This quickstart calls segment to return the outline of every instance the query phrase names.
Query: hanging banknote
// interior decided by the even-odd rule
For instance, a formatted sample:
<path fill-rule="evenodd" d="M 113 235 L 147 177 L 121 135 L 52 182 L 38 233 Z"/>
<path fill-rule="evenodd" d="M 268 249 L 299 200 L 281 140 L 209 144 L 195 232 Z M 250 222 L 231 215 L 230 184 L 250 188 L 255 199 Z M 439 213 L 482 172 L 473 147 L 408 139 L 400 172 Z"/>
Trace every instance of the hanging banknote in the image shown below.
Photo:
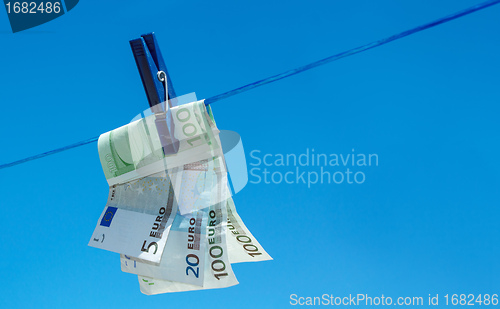
<path fill-rule="evenodd" d="M 227 244 L 229 255 L 229 259 L 231 263 L 250 262 L 254 262 L 272 260 L 272 257 L 267 253 L 245 225 L 236 211 L 235 205 L 233 199 L 229 198 L 227 201 L 227 218 L 228 222 L 227 227 Z"/>
<path fill-rule="evenodd" d="M 106 178 L 110 186 L 119 183 L 124 183 L 144 177 L 158 172 L 181 167 L 186 164 L 190 164 L 199 161 L 223 156 L 219 138 L 219 131 L 207 113 L 203 101 L 195 102 L 171 108 L 175 130 L 174 134 L 179 143 L 179 149 L 177 153 L 169 154 L 164 154 L 163 149 L 166 145 L 162 145 L 158 131 L 155 114 L 146 117 L 114 130 L 101 135 L 98 142 L 99 157 Z"/>
<path fill-rule="evenodd" d="M 139 274 L 138 278 L 141 290 L 145 294 L 149 295 L 163 293 L 205 289 L 222 288 L 239 284 L 233 272 L 229 259 L 229 254 L 226 243 L 227 215 L 226 202 L 221 202 L 208 208 L 208 218 L 204 240 L 206 244 L 206 250 L 200 253 L 205 255 L 203 263 L 197 255 L 186 256 L 182 270 L 185 271 L 185 275 L 196 277 L 203 275 L 203 281 L 202 285 L 186 284 L 178 281 L 159 279 L 157 278 L 171 278 L 165 274 L 169 272 L 165 265 L 164 259 L 159 266 L 149 265 L 143 265 L 143 268 L 149 268 L 149 273 L 153 277 L 149 277 Z M 136 270 L 138 268 L 125 267 L 122 258 L 122 270 L 135 273 L 132 269 Z M 165 254 L 170 256 L 168 248 L 165 248 Z"/>
<path fill-rule="evenodd" d="M 171 227 L 169 236 L 164 251 L 165 258 L 161 260 L 160 264 L 156 264 L 136 258 L 125 255 L 121 255 L 121 265 L 122 271 L 140 275 L 152 277 L 200 286 L 203 286 L 204 273 L 203 271 L 207 241 L 206 240 L 206 231 L 208 215 L 205 211 L 201 210 L 182 215 L 178 212 Z M 197 268 L 188 267 L 195 264 Z"/>
<path fill-rule="evenodd" d="M 177 209 L 170 180 L 164 171 L 144 178 L 123 184 L 114 184 L 110 189 L 107 204 L 99 219 L 96 227 L 89 243 L 90 246 L 120 253 L 158 263 L 161 259 L 166 240 Z"/>
<path fill-rule="evenodd" d="M 231 274 L 229 280 L 220 281 L 211 273 L 213 270 L 210 261 L 211 256 L 206 258 L 205 263 L 198 262 L 198 257 L 185 255 L 185 260 L 178 264 L 179 269 L 190 275 L 197 275 L 201 272 L 205 273 L 205 279 L 202 286 L 198 284 L 187 284 L 186 281 L 177 280 L 169 273 L 173 270 L 166 265 L 173 263 L 166 259 L 162 260 L 161 264 L 157 265 L 138 259 L 131 258 L 127 256 L 121 255 L 121 263 L 122 271 L 140 275 L 139 280 L 142 292 L 146 294 L 153 294 L 194 290 L 220 288 L 238 284 Z M 249 231 L 237 213 L 231 198 L 226 202 L 227 218 L 227 226 L 225 229 L 226 237 L 226 245 L 220 247 L 223 247 L 223 251 L 227 251 L 227 257 L 230 263 L 249 262 L 263 261 L 272 259 Z M 169 239 L 164 254 L 170 258 L 170 253 L 173 248 L 169 247 L 170 239 Z M 208 242 L 207 233 L 203 233 L 202 238 L 205 237 L 205 241 Z M 174 227 L 172 227 L 170 237 L 172 237 Z M 206 251 L 205 255 L 209 256 L 210 252 Z M 193 268 L 193 264 L 196 264 L 196 268 Z M 203 265 L 204 269 L 198 266 Z M 186 227 L 184 230 L 189 231 Z M 173 226 L 176 225 L 175 220 Z"/>

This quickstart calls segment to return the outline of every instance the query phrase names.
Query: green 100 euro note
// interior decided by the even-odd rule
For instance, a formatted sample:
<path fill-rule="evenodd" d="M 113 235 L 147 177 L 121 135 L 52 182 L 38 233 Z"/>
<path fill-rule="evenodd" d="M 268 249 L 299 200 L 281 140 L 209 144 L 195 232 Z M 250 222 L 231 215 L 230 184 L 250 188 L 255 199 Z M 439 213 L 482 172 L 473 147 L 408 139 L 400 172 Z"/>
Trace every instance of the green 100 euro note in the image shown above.
<path fill-rule="evenodd" d="M 175 137 L 179 143 L 179 149 L 177 153 L 164 155 L 163 148 L 168 145 L 162 145 L 155 121 L 157 116 L 154 114 L 101 135 L 98 142 L 98 148 L 101 164 L 106 178 L 110 186 L 119 183 L 124 183 L 134 180 L 162 171 L 175 169 L 187 164 L 222 156 L 222 152 L 218 135 L 219 131 L 209 116 L 202 100 L 171 108 L 174 132 Z"/>

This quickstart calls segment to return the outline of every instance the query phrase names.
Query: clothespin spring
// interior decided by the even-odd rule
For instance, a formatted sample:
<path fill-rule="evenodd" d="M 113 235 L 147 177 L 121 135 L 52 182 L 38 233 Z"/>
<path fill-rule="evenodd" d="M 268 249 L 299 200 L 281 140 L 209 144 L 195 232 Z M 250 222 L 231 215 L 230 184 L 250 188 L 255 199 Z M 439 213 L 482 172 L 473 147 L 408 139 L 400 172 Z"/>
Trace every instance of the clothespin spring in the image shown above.
<path fill-rule="evenodd" d="M 164 97 L 165 105 L 165 113 L 170 109 L 168 108 L 172 107 L 168 97 L 168 89 L 167 76 L 165 72 L 161 70 L 157 72 L 157 77 L 159 81 L 163 83 L 165 90 L 165 99 Z"/>

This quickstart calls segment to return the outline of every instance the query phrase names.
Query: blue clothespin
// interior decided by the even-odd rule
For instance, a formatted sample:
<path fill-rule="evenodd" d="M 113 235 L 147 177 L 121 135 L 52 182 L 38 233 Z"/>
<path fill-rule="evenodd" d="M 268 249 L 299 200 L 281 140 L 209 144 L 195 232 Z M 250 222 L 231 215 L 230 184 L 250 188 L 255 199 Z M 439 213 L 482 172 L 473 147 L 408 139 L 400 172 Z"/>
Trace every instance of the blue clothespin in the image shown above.
<path fill-rule="evenodd" d="M 164 154 L 170 154 L 177 153 L 179 148 L 179 142 L 174 136 L 174 125 L 170 108 L 176 105 L 176 100 L 171 100 L 176 97 L 172 83 L 162 56 L 154 33 L 144 34 L 138 39 L 131 40 L 130 44 L 152 112 L 157 116 L 155 121 L 163 148 Z"/>

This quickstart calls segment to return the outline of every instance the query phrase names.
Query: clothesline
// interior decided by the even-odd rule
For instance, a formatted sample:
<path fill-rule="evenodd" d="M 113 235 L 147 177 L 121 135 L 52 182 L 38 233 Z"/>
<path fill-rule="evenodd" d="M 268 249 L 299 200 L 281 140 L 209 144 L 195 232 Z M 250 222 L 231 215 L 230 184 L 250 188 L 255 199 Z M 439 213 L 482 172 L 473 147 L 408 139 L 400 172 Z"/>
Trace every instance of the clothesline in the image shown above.
<path fill-rule="evenodd" d="M 208 105 L 215 102 L 238 94 L 303 72 L 328 63 L 377 47 L 413 34 L 436 26 L 497 4 L 500 3 L 500 0 L 490 0 L 436 20 L 385 38 L 339 53 L 303 66 L 251 83 L 215 96 L 210 97 L 205 100 L 205 104 Z M 64 151 L 85 145 L 97 141 L 99 137 L 94 137 L 89 139 L 39 154 L 22 159 L 9 163 L 0 165 L 0 169 L 6 168 L 34 160 Z"/>

